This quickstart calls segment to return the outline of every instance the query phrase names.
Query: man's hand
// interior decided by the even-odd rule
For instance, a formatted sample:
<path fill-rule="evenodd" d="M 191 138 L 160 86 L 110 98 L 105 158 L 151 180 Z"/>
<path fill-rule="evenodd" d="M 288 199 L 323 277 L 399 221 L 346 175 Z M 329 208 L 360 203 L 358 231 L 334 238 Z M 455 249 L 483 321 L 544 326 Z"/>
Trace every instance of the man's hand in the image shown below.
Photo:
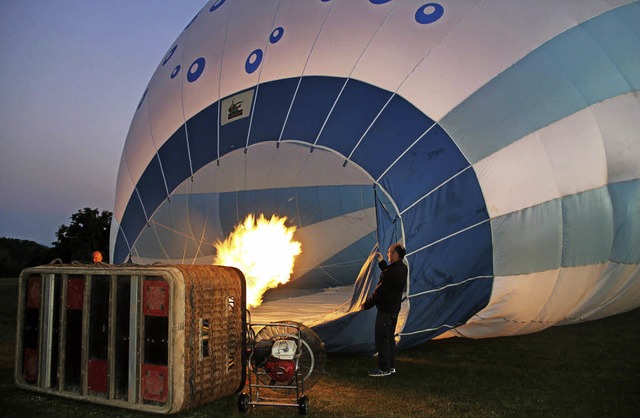
<path fill-rule="evenodd" d="M 383 260 L 383 256 L 380 252 L 376 252 L 377 261 L 379 262 Z"/>

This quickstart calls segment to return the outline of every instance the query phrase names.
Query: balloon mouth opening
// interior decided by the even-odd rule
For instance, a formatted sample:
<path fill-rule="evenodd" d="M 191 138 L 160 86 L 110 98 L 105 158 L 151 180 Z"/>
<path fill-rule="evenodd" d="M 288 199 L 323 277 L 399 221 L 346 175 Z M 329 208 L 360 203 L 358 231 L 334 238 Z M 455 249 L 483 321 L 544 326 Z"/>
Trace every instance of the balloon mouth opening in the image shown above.
<path fill-rule="evenodd" d="M 294 227 L 289 233 L 301 251 L 295 255 L 284 280 L 279 278 L 260 292 L 261 305 L 252 302 L 249 307 L 261 322 L 286 319 L 312 324 L 328 313 L 344 308 L 352 299 L 356 280 L 378 238 L 378 200 L 384 200 L 385 210 L 394 212 L 395 206 L 367 172 L 352 161 L 344 166 L 345 156 L 335 151 L 300 141 L 284 140 L 260 142 L 228 153 L 204 166 L 175 189 L 170 200 L 164 201 L 150 219 L 150 228 L 145 228 L 138 240 L 132 261 L 139 263 L 157 261 L 156 253 L 166 254 L 166 263 L 220 264 L 238 267 L 248 277 L 249 267 L 218 259 L 219 249 L 216 244 L 226 241 L 237 227 L 246 223 L 248 214 L 254 217 L 248 222 L 253 225 L 264 213 L 264 221 L 281 222 L 281 227 Z M 258 256 L 238 256 L 250 262 L 267 252 L 266 261 L 275 256 L 270 251 L 274 241 L 267 237 L 256 245 Z M 177 234 L 170 226 L 174 219 L 182 219 L 186 230 L 194 232 L 192 237 Z M 196 255 L 185 257 L 190 251 Z M 144 249 L 150 254 L 145 257 Z"/>

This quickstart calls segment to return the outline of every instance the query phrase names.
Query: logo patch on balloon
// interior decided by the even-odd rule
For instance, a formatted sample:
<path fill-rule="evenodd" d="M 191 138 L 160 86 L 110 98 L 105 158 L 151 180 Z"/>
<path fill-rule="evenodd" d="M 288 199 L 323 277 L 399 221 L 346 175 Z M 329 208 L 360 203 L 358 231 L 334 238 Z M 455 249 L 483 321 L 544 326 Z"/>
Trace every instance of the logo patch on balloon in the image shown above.
<path fill-rule="evenodd" d="M 228 123 L 233 122 L 248 117 L 250 113 L 252 106 L 254 93 L 254 89 L 251 89 L 232 96 L 222 100 L 221 107 L 221 126 L 225 125 Z"/>

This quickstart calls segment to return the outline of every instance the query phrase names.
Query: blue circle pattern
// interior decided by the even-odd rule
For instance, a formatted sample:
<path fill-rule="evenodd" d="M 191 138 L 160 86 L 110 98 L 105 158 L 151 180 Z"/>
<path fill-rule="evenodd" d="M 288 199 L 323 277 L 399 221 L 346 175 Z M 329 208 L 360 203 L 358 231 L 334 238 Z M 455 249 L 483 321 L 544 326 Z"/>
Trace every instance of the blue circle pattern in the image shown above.
<path fill-rule="evenodd" d="M 279 27 L 275 29 L 274 29 L 271 34 L 269 38 L 270 43 L 273 44 L 277 43 L 282 37 L 284 33 L 284 29 L 283 27 Z"/>
<path fill-rule="evenodd" d="M 170 59 L 172 57 L 178 46 L 176 43 L 167 54 L 162 63 L 162 66 L 164 66 Z"/>
<path fill-rule="evenodd" d="M 193 82 L 197 80 L 200 76 L 204 70 L 205 66 L 205 60 L 202 56 L 193 62 L 189 68 L 187 75 L 187 79 L 189 82 Z"/>
<path fill-rule="evenodd" d="M 371 3 L 377 5 L 388 3 L 388 2 L 392 0 L 369 0 L 370 2 Z"/>
<path fill-rule="evenodd" d="M 177 65 L 172 72 L 170 77 L 173 79 L 176 77 L 180 70 L 181 66 L 179 65 Z"/>
<path fill-rule="evenodd" d="M 427 3 L 419 8 L 416 12 L 415 19 L 418 23 L 423 24 L 429 24 L 434 22 L 438 20 L 443 16 L 444 12 L 444 7 L 437 3 Z M 425 13 L 425 10 L 431 6 L 434 10 L 430 13 Z"/>
<path fill-rule="evenodd" d="M 211 6 L 209 11 L 212 12 L 214 11 L 224 4 L 226 0 L 218 0 Z"/>
<path fill-rule="evenodd" d="M 248 56 L 245 65 L 245 71 L 249 74 L 253 73 L 260 66 L 263 56 L 263 51 L 260 49 L 256 49 Z"/>

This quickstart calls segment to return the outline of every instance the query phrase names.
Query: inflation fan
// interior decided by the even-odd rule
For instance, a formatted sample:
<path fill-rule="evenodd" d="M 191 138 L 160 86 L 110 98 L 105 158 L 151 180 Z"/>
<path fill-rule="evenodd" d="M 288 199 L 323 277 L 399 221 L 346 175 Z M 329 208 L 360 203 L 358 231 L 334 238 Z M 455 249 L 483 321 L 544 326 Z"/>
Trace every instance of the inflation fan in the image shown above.
<path fill-rule="evenodd" d="M 248 380 L 248 391 L 241 394 L 238 399 L 239 412 L 247 412 L 250 407 L 258 405 L 296 407 L 302 416 L 308 412 L 309 398 L 303 393 L 318 382 L 324 371 L 326 359 L 323 343 L 314 331 L 300 323 L 291 321 L 275 322 L 267 324 L 252 323 L 248 312 L 247 331 L 247 347 L 248 359 L 246 363 Z"/>

